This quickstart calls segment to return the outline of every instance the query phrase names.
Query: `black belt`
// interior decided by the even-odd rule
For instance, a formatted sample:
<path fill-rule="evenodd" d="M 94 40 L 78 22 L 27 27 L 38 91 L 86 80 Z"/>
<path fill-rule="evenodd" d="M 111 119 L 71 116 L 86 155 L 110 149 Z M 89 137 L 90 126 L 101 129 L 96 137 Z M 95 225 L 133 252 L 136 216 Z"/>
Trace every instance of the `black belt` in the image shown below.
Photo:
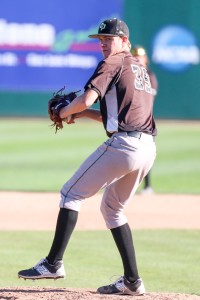
<path fill-rule="evenodd" d="M 142 134 L 142 132 L 134 131 L 129 131 L 127 132 L 126 132 L 128 136 L 135 137 L 136 138 L 140 138 Z"/>
<path fill-rule="evenodd" d="M 126 135 L 131 136 L 136 138 L 140 138 L 142 134 L 142 132 L 136 131 L 127 131 L 129 132 L 123 131 L 120 132 L 125 132 L 128 134 Z M 112 133 L 107 132 L 107 135 L 110 137 L 114 134 L 118 132 Z M 119 131 L 118 133 L 120 133 Z"/>

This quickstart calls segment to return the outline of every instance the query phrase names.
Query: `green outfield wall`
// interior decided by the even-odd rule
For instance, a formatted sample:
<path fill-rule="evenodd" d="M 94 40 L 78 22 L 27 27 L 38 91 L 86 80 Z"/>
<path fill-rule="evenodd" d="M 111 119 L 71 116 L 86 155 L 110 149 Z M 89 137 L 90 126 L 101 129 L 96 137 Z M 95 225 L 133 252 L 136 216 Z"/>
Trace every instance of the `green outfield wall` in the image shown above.
<path fill-rule="evenodd" d="M 200 41 L 200 23 L 199 19 L 200 13 L 200 0 L 125 0 L 125 7 L 124 16 L 129 26 L 131 34 L 131 43 L 143 45 L 147 50 L 151 62 L 150 66 L 157 76 L 159 84 L 159 88 L 155 103 L 154 112 L 156 117 L 167 119 L 200 119 L 200 61 L 199 57 Z M 159 55 L 163 51 L 162 57 L 155 57 L 155 50 L 161 49 Z M 181 29 L 174 35 L 177 28 Z"/>
<path fill-rule="evenodd" d="M 50 98 L 52 94 L 51 93 L 31 92 L 18 92 L 12 91 L 14 92 L 10 92 L 6 91 L 8 92 L 0 92 L 0 101 L 1 105 L 0 114 L 1 116 L 5 116 L 28 117 L 43 117 L 47 116 L 47 103 Z"/>
<path fill-rule="evenodd" d="M 48 100 L 52 97 L 53 93 L 51 92 L 26 92 L 28 91 L 22 92 L 14 92 L 16 91 L 8 92 L 2 92 L 1 90 L 0 95 L 0 102 L 1 106 L 0 111 L 0 116 L 3 117 L 47 117 L 48 115 Z M 98 105 L 94 103 L 93 108 L 98 109 Z"/>

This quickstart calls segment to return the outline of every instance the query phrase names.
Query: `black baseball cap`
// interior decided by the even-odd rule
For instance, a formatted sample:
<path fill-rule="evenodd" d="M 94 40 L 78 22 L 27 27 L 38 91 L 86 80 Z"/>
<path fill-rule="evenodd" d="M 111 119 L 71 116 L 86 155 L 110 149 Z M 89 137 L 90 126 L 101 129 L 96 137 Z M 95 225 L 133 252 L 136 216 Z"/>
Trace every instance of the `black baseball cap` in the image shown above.
<path fill-rule="evenodd" d="M 118 36 L 122 37 L 123 36 L 127 36 L 129 39 L 129 30 L 127 24 L 123 21 L 119 19 L 115 18 L 111 19 L 109 19 L 102 22 L 99 27 L 98 32 L 99 33 L 95 34 L 89 35 L 90 38 L 98 38 L 101 36 Z"/>

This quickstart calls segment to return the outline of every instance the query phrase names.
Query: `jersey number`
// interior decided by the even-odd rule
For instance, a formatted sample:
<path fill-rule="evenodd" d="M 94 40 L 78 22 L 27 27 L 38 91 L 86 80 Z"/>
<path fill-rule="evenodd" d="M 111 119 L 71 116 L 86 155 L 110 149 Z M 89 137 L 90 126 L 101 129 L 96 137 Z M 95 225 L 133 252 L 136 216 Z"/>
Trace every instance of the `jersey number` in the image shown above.
<path fill-rule="evenodd" d="M 144 90 L 149 93 L 152 93 L 152 90 L 149 76 L 146 69 L 144 67 L 140 67 L 137 65 L 131 64 L 131 66 L 132 70 L 135 75 L 135 80 L 134 84 L 136 89 L 140 90 Z"/>

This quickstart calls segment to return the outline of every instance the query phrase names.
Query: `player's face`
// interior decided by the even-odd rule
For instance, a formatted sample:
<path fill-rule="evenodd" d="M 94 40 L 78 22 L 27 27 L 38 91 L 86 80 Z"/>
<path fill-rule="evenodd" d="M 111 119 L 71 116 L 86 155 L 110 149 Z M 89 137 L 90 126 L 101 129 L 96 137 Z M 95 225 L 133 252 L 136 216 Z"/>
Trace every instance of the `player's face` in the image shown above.
<path fill-rule="evenodd" d="M 100 36 L 102 37 L 99 37 L 100 44 L 101 48 L 104 58 L 106 58 L 111 55 L 113 55 L 121 51 L 122 51 L 123 43 L 123 42 L 122 38 L 118 37 Z"/>

